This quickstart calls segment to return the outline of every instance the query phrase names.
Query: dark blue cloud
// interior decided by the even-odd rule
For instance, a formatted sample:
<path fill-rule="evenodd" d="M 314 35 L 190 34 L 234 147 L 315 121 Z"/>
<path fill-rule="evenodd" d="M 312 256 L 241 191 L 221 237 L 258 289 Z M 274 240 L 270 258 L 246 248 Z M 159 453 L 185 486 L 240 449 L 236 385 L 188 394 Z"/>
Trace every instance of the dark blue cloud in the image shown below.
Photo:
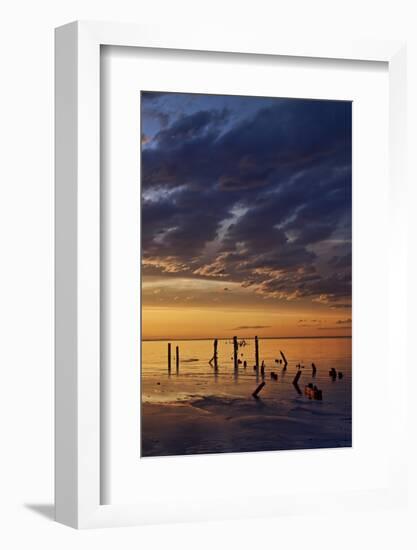
<path fill-rule="evenodd" d="M 143 102 L 153 102 L 161 98 L 166 97 L 171 95 L 171 94 L 164 92 L 147 91 L 143 91 L 141 94 L 141 98 Z"/>
<path fill-rule="evenodd" d="M 209 140 L 214 140 L 217 136 L 217 130 L 220 125 L 226 121 L 229 115 L 228 109 L 223 109 L 222 111 L 212 110 L 199 111 L 190 115 L 182 117 L 174 122 L 169 128 L 162 130 L 156 135 L 155 140 L 157 141 L 159 150 L 166 148 L 166 149 L 180 150 L 185 142 L 189 146 L 199 138 L 204 137 Z"/>
<path fill-rule="evenodd" d="M 224 106 L 219 98 L 217 110 L 212 108 L 214 96 L 199 96 L 199 107 L 207 100 L 207 109 L 184 111 L 166 127 L 160 125 L 153 138 L 151 146 L 142 149 L 143 231 L 143 258 L 161 258 L 159 269 L 165 269 L 163 260 L 177 261 L 190 276 L 225 277 L 255 288 L 259 292 L 276 296 L 299 295 L 334 300 L 350 298 L 351 185 L 351 106 L 349 102 L 279 99 L 257 99 L 257 111 L 251 110 L 246 118 L 241 111 L 237 117 L 230 96 Z M 340 254 L 340 243 L 327 246 L 326 270 L 320 268 L 323 259 L 318 251 L 324 242 L 331 242 L 336 234 L 343 237 L 343 260 Z M 164 94 L 161 116 L 178 102 L 177 94 Z"/>

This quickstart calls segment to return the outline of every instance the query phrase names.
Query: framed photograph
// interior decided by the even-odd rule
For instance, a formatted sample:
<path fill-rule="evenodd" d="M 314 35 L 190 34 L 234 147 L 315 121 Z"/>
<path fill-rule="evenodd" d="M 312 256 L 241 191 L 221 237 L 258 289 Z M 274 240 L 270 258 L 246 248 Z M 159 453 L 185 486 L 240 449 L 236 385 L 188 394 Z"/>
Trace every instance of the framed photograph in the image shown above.
<path fill-rule="evenodd" d="M 351 324 L 351 251 L 352 105 L 350 101 L 142 91 L 141 98 L 141 122 L 142 240 L 141 457 L 148 457 L 214 453 L 352 447 Z"/>
<path fill-rule="evenodd" d="M 188 32 L 117 24 L 76 22 L 56 30 L 56 519 L 78 528 L 160 522 L 261 516 L 300 511 L 402 505 L 406 496 L 405 441 L 406 316 L 405 269 L 404 239 L 405 45 L 386 41 L 342 41 L 336 43 L 220 32 L 215 37 L 206 28 Z"/>

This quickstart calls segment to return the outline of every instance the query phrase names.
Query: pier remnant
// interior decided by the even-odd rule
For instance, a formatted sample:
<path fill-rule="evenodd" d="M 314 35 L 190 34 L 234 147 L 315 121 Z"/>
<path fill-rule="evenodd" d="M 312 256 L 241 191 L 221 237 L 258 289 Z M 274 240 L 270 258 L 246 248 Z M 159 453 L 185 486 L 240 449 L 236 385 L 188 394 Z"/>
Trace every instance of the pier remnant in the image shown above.
<path fill-rule="evenodd" d="M 218 364 L 218 354 L 217 350 L 218 346 L 218 341 L 216 338 L 214 341 L 214 347 L 213 356 L 210 360 L 208 364 L 213 365 L 214 362 L 214 366 L 215 370 L 217 370 Z"/>
<path fill-rule="evenodd" d="M 312 363 L 312 377 L 315 377 L 316 375 L 316 371 L 317 371 L 316 367 L 314 363 Z"/>
<path fill-rule="evenodd" d="M 293 383 L 294 385 L 298 385 L 298 382 L 300 378 L 302 373 L 301 374 L 301 370 L 298 370 L 294 378 Z"/>
<path fill-rule="evenodd" d="M 284 354 L 280 349 L 280 353 L 282 358 L 284 362 L 284 365 L 283 370 L 286 370 L 287 368 L 288 363 Z"/>
<path fill-rule="evenodd" d="M 171 370 L 171 343 L 168 343 L 168 372 L 172 371 Z"/>
<path fill-rule="evenodd" d="M 258 394 L 263 388 L 266 384 L 263 380 L 257 387 L 253 393 L 252 394 L 253 397 L 257 399 L 259 398 Z"/>
<path fill-rule="evenodd" d="M 176 371 L 178 375 L 179 372 L 179 347 L 177 344 L 176 349 Z"/>
<path fill-rule="evenodd" d="M 237 370 L 238 368 L 238 343 L 237 338 L 235 335 L 233 338 L 233 351 L 234 369 Z"/>
<path fill-rule="evenodd" d="M 255 336 L 255 360 L 256 368 L 259 369 L 259 347 L 258 336 Z"/>

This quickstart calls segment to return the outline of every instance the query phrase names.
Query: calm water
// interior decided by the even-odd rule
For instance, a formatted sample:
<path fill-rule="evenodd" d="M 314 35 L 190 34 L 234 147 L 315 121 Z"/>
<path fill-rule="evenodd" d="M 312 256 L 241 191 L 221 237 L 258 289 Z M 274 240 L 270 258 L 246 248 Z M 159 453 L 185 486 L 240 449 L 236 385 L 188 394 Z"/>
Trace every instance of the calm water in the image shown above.
<path fill-rule="evenodd" d="M 265 363 L 265 384 L 258 401 L 250 395 L 263 379 L 254 369 L 255 359 L 254 340 L 246 340 L 247 345 L 239 348 L 239 358 L 242 362 L 235 374 L 233 363 L 233 344 L 231 340 L 218 340 L 218 367 L 217 372 L 208 362 L 213 355 L 213 341 L 171 341 L 172 364 L 170 374 L 167 367 L 167 341 L 142 342 L 142 455 L 147 456 L 257 450 L 290 449 L 347 446 L 351 446 L 351 338 L 259 339 L 259 356 Z M 323 401 L 310 400 L 304 393 L 305 386 L 312 381 L 323 393 Z M 275 359 L 281 359 L 280 350 L 284 352 L 288 362 L 287 370 L 283 372 L 283 364 L 276 364 Z M 297 363 L 303 366 L 297 389 L 292 383 L 297 370 Z M 331 367 L 343 373 L 343 378 L 333 381 L 329 374 Z M 175 347 L 180 349 L 180 365 L 177 373 L 175 361 Z M 312 361 L 317 367 L 316 377 L 312 377 Z M 271 370 L 279 376 L 277 381 L 270 379 Z M 246 359 L 248 368 L 242 367 Z"/>

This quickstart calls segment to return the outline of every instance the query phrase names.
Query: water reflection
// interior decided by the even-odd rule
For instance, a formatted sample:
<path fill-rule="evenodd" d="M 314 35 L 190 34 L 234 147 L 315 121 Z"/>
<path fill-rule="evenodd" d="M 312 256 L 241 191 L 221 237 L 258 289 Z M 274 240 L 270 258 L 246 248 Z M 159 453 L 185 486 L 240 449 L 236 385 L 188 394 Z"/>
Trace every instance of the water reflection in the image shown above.
<path fill-rule="evenodd" d="M 179 360 L 174 377 L 167 369 L 167 342 L 143 342 L 142 347 L 142 441 L 146 456 L 271 449 L 349 446 L 351 442 L 351 339 L 333 338 L 335 339 L 259 340 L 259 369 L 256 369 L 255 347 L 253 341 L 247 340 L 247 345 L 239 348 L 239 356 L 236 370 L 234 366 L 233 342 L 218 340 L 216 361 L 217 367 L 208 363 L 213 356 L 213 341 L 184 341 L 172 342 L 175 362 L 177 345 Z M 314 398 L 308 388 L 310 384 L 323 392 L 323 401 Z M 261 382 L 265 383 L 256 400 L 251 395 Z M 286 366 L 278 360 L 280 347 L 288 360 Z"/>

